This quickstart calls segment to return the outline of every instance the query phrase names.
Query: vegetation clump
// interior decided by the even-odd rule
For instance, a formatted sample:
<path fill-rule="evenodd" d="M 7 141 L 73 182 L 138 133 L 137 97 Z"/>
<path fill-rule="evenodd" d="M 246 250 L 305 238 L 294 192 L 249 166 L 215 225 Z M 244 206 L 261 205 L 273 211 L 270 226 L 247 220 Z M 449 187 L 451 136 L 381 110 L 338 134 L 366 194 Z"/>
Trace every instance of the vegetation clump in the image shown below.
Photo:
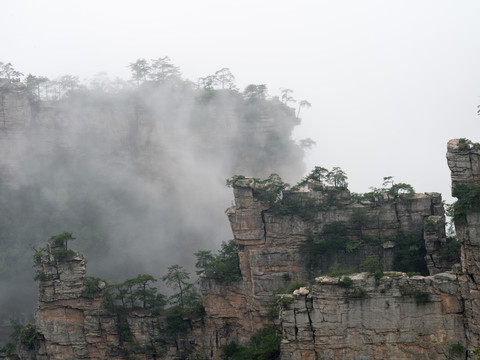
<path fill-rule="evenodd" d="M 40 248 L 40 250 L 35 250 L 34 254 L 33 255 L 33 259 L 35 263 L 38 263 L 40 260 L 45 254 L 46 249 L 44 248 Z"/>
<path fill-rule="evenodd" d="M 223 355 L 222 359 L 227 360 L 273 360 L 278 358 L 280 354 L 281 335 L 280 330 L 272 326 L 265 326 L 265 327 L 252 336 L 248 345 L 244 347 L 233 342 L 227 345 L 223 346 Z"/>
<path fill-rule="evenodd" d="M 119 313 L 139 308 L 150 309 L 154 315 L 162 311 L 166 303 L 165 296 L 157 292 L 157 288 L 151 285 L 156 281 L 153 276 L 146 274 L 139 274 L 136 278 L 128 279 L 123 282 L 114 284 L 109 284 L 106 288 L 106 294 L 107 306 L 113 313 Z M 98 291 L 98 283 L 102 280 L 97 278 L 86 278 L 86 296 L 92 296 Z"/>
<path fill-rule="evenodd" d="M 54 252 L 54 257 L 58 260 L 64 260 L 72 257 L 76 255 L 76 253 L 74 250 L 68 249 L 63 249 Z"/>
<path fill-rule="evenodd" d="M 43 272 L 36 272 L 35 276 L 34 277 L 34 281 L 47 281 L 48 279 L 48 275 Z"/>
<path fill-rule="evenodd" d="M 99 285 L 102 283 L 106 285 L 106 281 L 100 278 L 87 276 L 84 280 L 84 285 L 85 285 L 83 293 L 83 296 L 88 297 L 94 297 L 94 296 L 102 291 L 102 287 Z"/>
<path fill-rule="evenodd" d="M 330 270 L 326 275 L 330 277 L 340 277 L 344 275 L 347 275 L 355 273 L 356 272 L 352 269 L 342 269 L 340 265 L 341 264 L 336 263 L 330 267 Z"/>
<path fill-rule="evenodd" d="M 353 285 L 353 281 L 350 277 L 346 276 L 345 276 L 338 281 L 338 285 L 341 287 L 351 287 Z"/>
<path fill-rule="evenodd" d="M 199 251 L 195 253 L 197 260 L 195 265 L 198 270 L 197 275 L 204 274 L 206 277 L 216 279 L 222 282 L 226 282 L 227 283 L 239 281 L 242 279 L 239 266 L 238 251 L 238 247 L 233 239 L 227 242 L 222 242 L 221 248 L 216 255 L 212 255 L 211 251 Z"/>
<path fill-rule="evenodd" d="M 336 253 L 334 252 L 341 251 L 347 253 L 351 253 L 364 244 L 361 240 L 353 238 L 349 235 L 348 229 L 346 223 L 341 221 L 335 221 L 324 226 L 322 233 L 315 236 L 311 230 L 306 230 L 306 241 L 301 247 L 301 252 L 306 256 L 305 263 L 306 268 L 312 271 L 318 268 L 324 259 L 324 257 Z"/>
<path fill-rule="evenodd" d="M 61 233 L 51 236 L 51 240 L 53 240 L 55 244 L 55 245 L 59 246 L 60 245 L 65 245 L 65 249 L 68 249 L 68 241 L 72 241 L 75 240 L 72 233 L 70 232 L 64 232 L 62 233 Z"/>
<path fill-rule="evenodd" d="M 410 198 L 415 192 L 413 187 L 409 184 L 405 183 L 395 183 L 392 176 L 388 176 L 383 178 L 383 183 L 381 188 L 371 187 L 370 190 L 372 191 L 361 194 L 353 193 L 352 198 L 353 201 L 359 203 L 366 201 L 373 203 L 380 201 L 385 198 L 393 198 L 393 200 Z"/>
<path fill-rule="evenodd" d="M 452 213 L 455 224 L 466 224 L 466 217 L 469 212 L 476 212 L 480 211 L 480 186 L 473 184 L 455 184 L 452 189 L 452 196 L 456 197 L 458 200 L 452 205 L 452 209 L 450 209 L 450 213 Z"/>
<path fill-rule="evenodd" d="M 35 348 L 36 338 L 36 329 L 35 325 L 30 323 L 22 324 L 10 318 L 10 322 L 13 327 L 13 332 L 9 336 L 12 342 L 7 343 L 4 347 L 0 348 L 0 353 L 4 353 L 7 357 L 8 356 L 14 355 L 18 343 L 26 347 L 27 349 L 32 350 Z"/>
<path fill-rule="evenodd" d="M 366 272 L 367 272 L 371 275 L 375 275 L 375 277 L 379 277 L 378 276 L 382 277 L 383 276 L 381 258 L 379 255 L 375 254 L 370 254 L 365 261 L 361 264 L 360 265 L 360 270 Z M 382 275 L 376 275 L 377 273 Z"/>
<path fill-rule="evenodd" d="M 454 343 L 456 344 L 451 344 L 450 349 L 450 351 L 451 355 L 456 356 L 460 356 L 465 354 L 466 350 L 465 346 L 459 343 Z"/>
<path fill-rule="evenodd" d="M 299 216 L 306 221 L 312 220 L 315 214 L 319 211 L 325 210 L 333 206 L 340 206 L 338 199 L 339 190 L 347 190 L 348 185 L 347 181 L 348 177 L 342 169 L 338 167 L 334 167 L 331 171 L 322 167 L 315 167 L 313 171 L 293 187 L 283 181 L 278 174 L 271 174 L 267 179 L 251 178 L 251 184 L 253 189 L 253 193 L 256 198 L 269 204 L 271 212 L 276 215 L 295 215 Z M 326 194 L 326 202 L 321 203 L 315 198 L 310 195 L 299 192 L 301 188 L 306 186 L 311 183 L 315 191 L 320 191 Z M 233 187 L 237 181 L 247 178 L 242 175 L 236 175 L 226 181 L 227 186 Z"/>
<path fill-rule="evenodd" d="M 421 290 L 412 288 L 411 287 L 407 287 L 407 288 L 402 289 L 401 294 L 402 292 L 402 296 L 410 296 L 415 298 L 415 302 L 420 305 L 423 305 L 428 303 L 431 302 L 431 295 L 429 292 L 425 292 Z"/>
<path fill-rule="evenodd" d="M 288 289 L 284 286 L 279 286 L 272 294 L 273 298 L 265 306 L 267 309 L 267 319 L 272 320 L 278 318 L 279 311 L 279 307 L 285 308 L 294 301 L 290 294 L 293 294 L 294 291 L 301 288 L 305 286 L 305 283 L 301 281 L 295 281 L 288 286 Z"/>
<path fill-rule="evenodd" d="M 369 298 L 370 297 L 366 289 L 361 287 L 357 287 L 359 288 L 355 288 L 354 291 L 349 294 L 348 297 L 352 299 L 359 300 L 364 300 Z"/>
<path fill-rule="evenodd" d="M 460 262 L 460 258 L 461 250 L 460 242 L 455 238 L 457 237 L 447 237 L 446 242 L 447 240 L 447 244 L 442 249 L 441 255 L 441 259 L 449 262 L 453 262 L 457 263 Z"/>
<path fill-rule="evenodd" d="M 473 149 L 478 150 L 480 149 L 480 143 L 475 143 L 470 140 L 466 138 L 460 138 L 458 144 L 458 149 L 461 151 L 465 151 Z"/>
<path fill-rule="evenodd" d="M 416 233 L 399 230 L 389 238 L 395 243 L 394 268 L 397 271 L 406 272 L 418 272 L 424 275 L 428 275 L 428 270 L 424 259 L 426 252 L 424 241 L 421 241 L 421 235 Z"/>

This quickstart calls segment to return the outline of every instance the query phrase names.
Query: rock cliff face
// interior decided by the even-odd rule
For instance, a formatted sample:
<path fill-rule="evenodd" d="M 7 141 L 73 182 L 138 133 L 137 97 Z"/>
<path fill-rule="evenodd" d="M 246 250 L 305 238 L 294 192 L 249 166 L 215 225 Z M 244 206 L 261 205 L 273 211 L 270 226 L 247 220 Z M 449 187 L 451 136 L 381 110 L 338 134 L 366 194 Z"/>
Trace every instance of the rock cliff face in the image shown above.
<path fill-rule="evenodd" d="M 449 359 L 455 355 L 452 349 L 452 344 L 465 344 L 464 314 L 463 301 L 459 289 L 459 284 L 454 274 L 444 273 L 426 277 L 417 276 L 409 277 L 404 273 L 388 272 L 379 281 L 365 273 L 352 276 L 353 284 L 347 288 L 339 286 L 338 278 L 318 277 L 311 291 L 306 295 L 292 295 L 293 302 L 284 309 L 280 314 L 284 338 L 281 345 L 281 359 Z"/>
<path fill-rule="evenodd" d="M 427 251 L 425 258 L 425 271 L 434 274 L 450 269 L 453 264 L 440 261 L 440 254 L 445 243 L 444 214 L 440 193 L 416 194 L 412 197 L 398 198 L 384 194 L 371 201 L 355 201 L 348 191 L 322 187 L 312 183 L 307 188 L 289 196 L 307 196 L 316 200 L 316 209 L 310 216 L 280 215 L 266 203 L 255 196 L 255 183 L 253 179 L 236 180 L 234 187 L 235 205 L 227 211 L 235 240 L 240 247 L 239 258 L 243 282 L 235 286 L 223 286 L 212 280 L 202 280 L 202 295 L 206 312 L 206 330 L 216 341 L 212 340 L 214 357 L 218 358 L 221 346 L 232 341 L 243 344 L 247 343 L 251 334 L 260 329 L 267 322 L 265 305 L 272 299 L 272 292 L 280 286 L 287 286 L 294 281 L 314 281 L 314 277 L 327 272 L 336 264 L 344 269 L 349 268 L 357 271 L 370 254 L 379 254 L 385 270 L 394 270 L 396 246 L 392 237 L 400 231 L 411 234 L 419 244 L 425 244 Z M 355 249 L 330 252 L 316 259 L 316 269 L 307 267 L 308 254 L 305 254 L 305 244 L 309 235 L 323 234 L 326 227 L 333 223 L 346 225 L 346 236 L 352 244 L 357 244 Z M 280 319 L 288 341 L 298 340 L 298 347 L 303 348 L 308 342 L 310 349 L 328 343 L 328 331 L 320 344 L 315 345 L 313 341 L 314 326 L 306 315 L 305 298 L 294 303 L 303 302 L 304 325 L 308 325 L 308 329 L 299 329 L 298 324 L 292 325 L 295 314 L 284 312 Z M 341 304 L 345 304 L 345 313 L 336 320 L 346 328 L 357 327 L 358 318 L 354 326 L 346 320 L 358 316 L 369 318 L 371 314 L 361 302 L 353 302 L 340 296 L 341 292 L 336 291 L 328 295 L 332 311 Z M 391 280 L 384 287 L 395 288 L 369 304 L 370 308 L 382 303 L 377 313 L 390 301 L 393 315 L 404 316 L 403 306 L 413 307 L 411 300 L 408 304 L 400 306 L 398 282 Z M 389 331 L 398 333 L 398 324 L 386 325 L 385 338 Z M 283 346 L 285 353 L 296 354 L 294 358 L 303 358 L 290 346 Z M 296 335 L 292 338 L 293 328 L 310 334 L 305 338 Z M 418 309 L 433 312 L 443 307 L 438 305 L 432 310 L 431 305 Z M 413 313 L 411 321 L 416 317 L 421 318 L 424 312 Z M 371 279 L 362 279 L 368 284 L 372 293 Z M 321 319 L 323 315 L 317 314 L 319 323 L 328 324 Z M 352 349 L 346 356 L 352 355 L 357 349 Z M 341 348 L 341 341 L 337 341 L 335 346 Z M 336 358 L 339 352 L 335 351 L 331 358 Z M 336 328 L 339 324 L 327 325 Z M 430 285 L 432 279 L 424 281 Z M 338 328 L 337 337 L 342 331 Z M 308 302 L 312 304 L 310 295 Z"/>
<path fill-rule="evenodd" d="M 455 227 L 458 238 L 461 243 L 461 259 L 462 271 L 459 277 L 463 299 L 464 298 L 467 323 L 466 331 L 468 348 L 475 349 L 480 347 L 480 194 L 478 190 L 480 186 L 480 151 L 477 146 L 464 145 L 460 139 L 455 139 L 448 142 L 447 162 L 451 171 L 452 187 L 452 195 L 458 198 L 458 207 L 455 212 Z"/>
<path fill-rule="evenodd" d="M 235 205 L 227 212 L 238 247 L 242 281 L 226 284 L 214 279 L 201 278 L 202 299 L 205 310 L 204 321 L 193 325 L 183 339 L 166 336 L 165 319 L 140 311 L 130 312 L 125 318 L 132 332 L 132 345 L 128 349 L 119 334 L 119 319 L 105 309 L 101 282 L 95 295 L 86 295 L 84 281 L 86 260 L 80 255 L 76 254 L 59 261 L 57 254 L 64 248 L 50 241 L 46 254 L 38 258 L 35 266 L 37 273 L 42 275 L 36 321 L 39 344 L 35 353 L 38 359 L 108 358 L 124 359 L 128 350 L 133 358 L 143 359 L 206 358 L 221 359 L 221 346 L 233 342 L 245 345 L 251 336 L 267 322 L 266 306 L 276 288 L 300 280 L 312 284 L 282 297 L 279 317 L 272 322 L 282 329 L 281 359 L 431 359 L 476 358 L 472 351 L 480 347 L 479 281 L 480 277 L 480 151 L 473 146 L 463 146 L 459 140 L 451 140 L 448 145 L 447 159 L 452 172 L 453 194 L 459 198 L 455 216 L 457 232 L 461 245 L 461 264 L 455 265 L 444 256 L 446 241 L 444 229 L 444 214 L 440 195 L 431 193 L 407 197 L 383 195 L 369 200 L 355 199 L 345 190 L 337 191 L 313 184 L 289 196 L 314 199 L 315 212 L 297 214 L 276 208 L 259 199 L 253 179 L 240 179 L 234 184 Z M 399 234 L 411 234 L 412 245 L 424 245 L 425 277 L 397 271 L 400 249 Z M 304 246 L 313 238 L 320 244 L 331 224 L 343 224 L 342 232 L 346 244 L 354 244 L 353 248 L 326 250 L 325 254 L 316 254 L 314 268 Z M 335 264 L 339 267 L 350 266 L 357 272 L 371 253 L 378 255 L 385 271 L 377 277 L 363 271 L 350 276 L 322 276 Z"/>
<path fill-rule="evenodd" d="M 25 130 L 30 125 L 31 119 L 31 108 L 30 103 L 26 95 L 25 86 L 20 83 L 11 83 L 5 79 L 0 79 L 0 149 L 2 156 L 0 163 L 0 173 L 3 181 L 8 181 L 13 169 L 15 169 L 21 161 L 24 150 L 25 141 L 21 141 L 25 138 Z"/>
<path fill-rule="evenodd" d="M 77 252 L 66 253 L 65 244 L 60 244 L 54 240 L 50 240 L 47 245 L 46 254 L 36 256 L 35 269 L 39 283 L 39 296 L 35 319 L 36 328 L 38 332 L 36 350 L 23 358 L 30 358 L 33 354 L 37 360 L 70 359 L 170 359 L 183 358 L 188 354 L 194 354 L 193 349 L 199 348 L 204 336 L 201 327 L 195 326 L 180 336 L 169 334 L 165 317 L 152 315 L 149 310 L 141 309 L 114 314 L 106 308 L 105 289 L 106 284 L 99 280 L 92 289 L 87 290 L 86 276 L 86 259 Z M 126 327 L 128 331 L 128 337 L 123 332 Z M 185 324 L 191 326 L 190 321 Z"/>

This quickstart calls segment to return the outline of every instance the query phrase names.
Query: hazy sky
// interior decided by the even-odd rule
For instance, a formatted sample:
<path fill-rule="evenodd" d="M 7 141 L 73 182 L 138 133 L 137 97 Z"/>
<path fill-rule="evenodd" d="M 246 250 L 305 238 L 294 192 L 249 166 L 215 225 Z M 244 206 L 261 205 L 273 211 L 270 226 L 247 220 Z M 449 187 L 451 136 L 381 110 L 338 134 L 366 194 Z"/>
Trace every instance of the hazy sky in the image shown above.
<path fill-rule="evenodd" d="M 3 0 L 0 13 L 0 61 L 10 62 L 20 71 L 53 78 L 66 74 L 78 75 L 82 80 L 104 70 L 111 76 L 129 77 L 128 64 L 139 58 L 149 59 L 167 56 L 180 68 L 185 78 L 193 80 L 211 74 L 223 67 L 229 67 L 234 74 L 240 89 L 251 83 L 266 84 L 274 96 L 280 87 L 293 89 L 298 100 L 307 99 L 313 106 L 302 113 L 303 123 L 294 134 L 296 138 L 311 137 L 318 145 L 310 151 L 306 160 L 309 169 L 315 165 L 342 167 L 348 174 L 352 191 L 367 191 L 369 186 L 380 186 L 383 176 L 392 175 L 399 181 L 412 184 L 417 191 L 436 191 L 449 194 L 449 173 L 445 158 L 447 139 L 464 136 L 479 142 L 480 118 L 475 114 L 480 98 L 480 1 L 476 0 L 326 1 L 178 0 L 174 1 L 64 0 Z"/>

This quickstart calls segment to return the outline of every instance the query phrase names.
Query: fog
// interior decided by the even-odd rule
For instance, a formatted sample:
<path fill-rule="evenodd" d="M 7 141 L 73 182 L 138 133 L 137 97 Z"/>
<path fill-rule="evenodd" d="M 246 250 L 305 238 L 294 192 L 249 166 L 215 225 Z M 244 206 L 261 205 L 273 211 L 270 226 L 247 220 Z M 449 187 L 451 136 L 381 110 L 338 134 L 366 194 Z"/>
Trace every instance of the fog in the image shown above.
<path fill-rule="evenodd" d="M 69 246 L 84 253 L 89 260 L 88 274 L 116 282 L 145 272 L 157 278 L 165 274 L 168 266 L 180 264 L 194 274 L 195 252 L 201 250 L 217 250 L 221 242 L 232 237 L 225 211 L 232 203 L 233 191 L 225 186 L 226 179 L 238 173 L 263 178 L 276 171 L 286 180 L 298 180 L 304 172 L 302 147 L 291 139 L 292 129 L 301 122 L 293 109 L 276 97 L 266 97 L 267 92 L 243 92 L 235 89 L 234 76 L 225 68 L 222 72 L 229 75 L 228 85 L 213 77 L 214 82 L 201 87 L 180 77 L 180 72 L 176 71 L 160 80 L 151 80 L 153 74 L 114 86 L 115 82 L 102 75 L 103 87 L 91 86 L 99 81 L 88 81 L 86 85 L 66 78 L 32 84 L 32 78 L 24 81 L 25 85 L 12 78 L 1 87 L 5 123 L 2 129 L 2 145 L 0 203 L 2 253 L 0 257 L 0 269 L 2 276 L 0 303 L 5 315 L 33 313 L 35 298 L 35 287 L 31 265 L 33 252 L 42 248 L 49 236 L 65 231 L 72 232 L 76 238 Z M 175 66 L 164 57 L 166 68 Z"/>
<path fill-rule="evenodd" d="M 223 210 L 230 205 L 233 196 L 223 181 L 234 173 L 260 175 L 278 171 L 288 182 L 294 182 L 315 165 L 327 167 L 340 166 L 348 175 L 351 190 L 364 193 L 371 186 L 381 186 L 383 176 L 394 176 L 396 181 L 412 184 L 417 191 L 438 191 L 451 203 L 449 171 L 445 161 L 446 141 L 463 136 L 479 142 L 480 64 L 480 2 L 473 0 L 455 2 L 447 0 L 403 1 L 347 1 L 308 0 L 297 3 L 285 1 L 177 1 L 166 4 L 153 1 L 61 1 L 7 0 L 2 2 L 0 61 L 13 64 L 18 71 L 55 79 L 66 74 L 79 76 L 81 83 L 89 85 L 98 73 L 107 72 L 111 80 L 131 78 L 128 64 L 139 58 L 152 59 L 168 55 L 192 84 L 182 83 L 181 101 L 166 86 L 139 96 L 143 109 L 136 108 L 136 97 L 118 88 L 112 97 L 97 94 L 62 102 L 63 110 L 48 116 L 44 106 L 16 148 L 7 147 L 21 163 L 7 182 L 17 189 L 1 193 L 6 207 L 11 196 L 22 201 L 18 208 L 31 210 L 29 228 L 41 229 L 34 235 L 21 235 L 37 247 L 53 232 L 72 231 L 78 240 L 71 245 L 93 255 L 88 265 L 92 272 L 122 276 L 143 271 L 158 271 L 172 261 L 191 261 L 191 252 L 201 248 L 211 248 L 232 237 Z M 302 124 L 296 126 L 278 107 L 262 110 L 284 119 L 288 126 L 275 129 L 281 136 L 281 154 L 241 120 L 248 117 L 243 102 L 233 95 L 217 96 L 211 107 L 196 103 L 195 81 L 225 67 L 231 69 L 241 93 L 248 84 L 267 84 L 271 96 L 280 95 L 279 88 L 292 89 L 296 108 L 300 100 L 308 100 L 313 106 L 301 112 Z M 307 151 L 302 165 L 302 151 L 292 143 L 310 137 L 317 145 Z M 30 248 L 19 249 L 4 241 L 2 258 L 8 258 L 6 247 L 22 254 Z M 82 211 L 80 204 L 99 200 L 95 210 Z M 25 286 L 31 261 L 25 260 Z M 12 294 L 11 288 L 2 288 L 0 294 Z M 13 239 L 5 229 L 1 239 Z M 93 220 L 94 229 L 83 226 Z M 113 254 L 107 262 L 102 254 Z M 2 304 L 19 301 L 11 298 Z M 38 213 L 35 204 L 43 204 Z"/>

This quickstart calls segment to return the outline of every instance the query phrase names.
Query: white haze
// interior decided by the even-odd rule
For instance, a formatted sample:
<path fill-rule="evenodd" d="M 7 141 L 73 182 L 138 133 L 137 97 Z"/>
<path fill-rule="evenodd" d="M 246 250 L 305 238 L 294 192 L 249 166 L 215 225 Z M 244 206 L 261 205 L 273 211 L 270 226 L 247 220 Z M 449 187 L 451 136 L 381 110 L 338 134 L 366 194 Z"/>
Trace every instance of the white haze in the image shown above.
<path fill-rule="evenodd" d="M 439 191 L 451 202 L 449 173 L 444 156 L 448 139 L 463 136 L 479 142 L 480 119 L 476 113 L 480 98 L 480 3 L 474 0 L 456 1 L 436 0 L 368 1 L 251 1 L 119 1 L 3 0 L 0 12 L 0 30 L 2 34 L 0 61 L 10 62 L 20 71 L 54 78 L 66 74 L 78 75 L 82 79 L 90 79 L 103 70 L 113 77 L 129 78 L 128 64 L 139 58 L 151 59 L 168 55 L 186 78 L 194 80 L 227 66 L 235 74 L 240 90 L 251 83 L 268 85 L 271 94 L 276 95 L 280 87 L 293 89 L 297 100 L 307 99 L 313 108 L 302 110 L 302 125 L 295 130 L 295 139 L 310 137 L 318 144 L 306 155 L 307 170 L 316 165 L 327 167 L 339 166 L 347 172 L 351 190 L 359 192 L 367 191 L 370 186 L 379 186 L 383 176 L 392 175 L 399 181 L 412 184 L 417 191 Z M 214 239 L 201 239 L 201 249 L 231 237 L 224 211 L 233 196 L 223 184 L 228 155 L 220 160 L 199 159 L 186 142 L 168 147 L 169 169 L 155 169 L 155 159 L 151 163 L 156 175 L 164 171 L 181 174 L 181 169 L 190 169 L 186 177 L 178 176 L 173 186 L 184 194 L 181 214 L 161 207 L 162 199 L 171 192 L 129 175 L 137 170 L 118 171 L 118 189 L 131 182 L 144 191 L 133 199 L 141 214 L 165 216 L 163 223 L 154 218 L 145 220 L 165 238 L 176 234 L 170 227 L 155 228 L 159 223 L 180 224 L 187 217 L 190 223 L 184 225 L 185 237 L 197 236 L 192 230 L 218 228 Z M 118 245 L 117 265 L 122 268 L 130 256 L 148 259 L 144 267 L 151 270 L 166 253 L 177 252 L 175 260 L 192 255 L 181 254 L 175 243 L 160 249 L 153 240 L 139 246 Z M 115 173 L 122 166 L 88 163 L 88 171 Z M 112 226 L 112 238 L 127 230 L 122 226 Z M 118 219 L 118 225 L 133 223 L 126 213 Z M 94 265 L 100 271 L 113 265 L 106 263 Z M 133 237 L 140 229 L 127 227 Z M 213 202 L 212 209 L 200 205 Z M 203 218 L 211 218 L 211 223 L 204 224 Z M 144 270 L 124 269 L 126 273 Z M 201 199 L 192 205 L 191 198 Z"/>

